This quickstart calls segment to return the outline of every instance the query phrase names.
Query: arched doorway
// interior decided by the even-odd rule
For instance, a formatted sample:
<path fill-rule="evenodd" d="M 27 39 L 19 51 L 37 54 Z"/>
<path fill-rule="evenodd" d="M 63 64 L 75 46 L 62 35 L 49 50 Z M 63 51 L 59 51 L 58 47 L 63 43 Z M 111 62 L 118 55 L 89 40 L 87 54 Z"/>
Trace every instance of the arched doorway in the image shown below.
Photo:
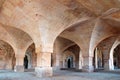
<path fill-rule="evenodd" d="M 26 51 L 24 59 L 24 68 L 27 69 L 31 70 L 35 68 L 36 64 L 36 58 L 35 47 L 34 43 L 30 45 Z"/>
<path fill-rule="evenodd" d="M 72 60 L 68 59 L 67 64 L 68 68 L 71 68 L 71 61 Z"/>
<path fill-rule="evenodd" d="M 54 45 L 54 50 L 52 56 L 52 66 L 54 70 L 56 70 L 70 68 L 78 69 L 81 65 L 80 64 L 82 63 L 79 62 L 81 57 L 83 57 L 79 55 L 80 53 L 80 48 L 77 44 L 70 40 L 62 37 L 57 37 L 57 38 Z"/>
<path fill-rule="evenodd" d="M 114 50 L 113 59 L 114 69 L 120 69 L 120 43 Z"/>
<path fill-rule="evenodd" d="M 69 56 L 67 59 L 67 68 L 73 68 L 73 56 Z"/>
<path fill-rule="evenodd" d="M 24 68 L 27 69 L 28 69 L 28 58 L 25 54 L 24 61 Z"/>
<path fill-rule="evenodd" d="M 75 68 L 76 67 L 75 63 L 76 65 L 76 59 L 75 55 L 71 52 L 69 51 L 65 51 L 63 57 L 63 61 L 62 59 L 63 63 L 62 61 L 63 65 L 63 67 L 61 67 L 66 69 L 67 68 Z"/>

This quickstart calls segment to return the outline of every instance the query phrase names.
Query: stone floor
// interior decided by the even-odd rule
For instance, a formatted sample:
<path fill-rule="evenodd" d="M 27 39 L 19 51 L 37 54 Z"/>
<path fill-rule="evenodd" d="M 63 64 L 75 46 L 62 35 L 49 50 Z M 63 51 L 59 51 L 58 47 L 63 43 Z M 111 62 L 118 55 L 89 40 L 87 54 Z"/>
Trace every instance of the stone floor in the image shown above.
<path fill-rule="evenodd" d="M 25 72 L 23 73 L 6 70 L 0 70 L 0 80 L 120 80 L 120 71 L 103 72 L 98 72 L 88 73 L 82 72 L 68 71 L 65 70 L 54 72 L 54 76 L 53 77 L 45 78 L 40 78 L 36 77 L 34 72 Z"/>

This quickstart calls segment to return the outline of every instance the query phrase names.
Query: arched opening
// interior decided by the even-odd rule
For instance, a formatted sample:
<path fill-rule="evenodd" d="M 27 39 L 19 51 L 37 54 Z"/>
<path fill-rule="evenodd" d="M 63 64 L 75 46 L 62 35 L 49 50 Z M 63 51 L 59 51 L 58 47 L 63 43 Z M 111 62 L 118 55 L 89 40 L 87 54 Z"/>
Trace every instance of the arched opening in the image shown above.
<path fill-rule="evenodd" d="M 73 57 L 74 58 L 73 60 L 73 68 L 78 69 L 82 69 L 84 64 L 83 61 L 84 63 L 83 59 L 84 60 L 82 56 L 84 55 L 81 54 L 81 50 L 84 50 L 83 48 L 84 46 L 87 47 L 87 44 L 90 44 L 86 42 L 88 42 L 89 41 L 84 42 L 86 41 L 82 38 L 85 36 L 83 36 L 84 34 L 92 32 L 93 26 L 89 26 L 89 30 L 85 30 L 88 28 L 88 24 L 91 25 L 88 21 L 90 20 L 89 19 L 85 19 L 81 20 L 81 21 L 70 26 L 62 31 L 56 38 L 54 47 L 53 54 L 57 56 L 53 57 L 57 60 L 55 61 L 54 62 L 56 67 L 57 64 L 57 67 L 61 69 L 62 68 L 68 68 L 67 64 L 67 60 L 65 60 L 66 58 L 63 59 L 64 54 L 66 53 L 67 55 L 66 51 L 68 51 L 74 54 L 75 56 L 75 58 Z M 70 46 L 66 48 L 66 46 L 73 44 L 73 43 L 79 47 L 77 48 L 74 46 Z M 67 39 L 65 40 L 59 40 L 57 39 L 62 38 Z M 87 26 L 82 24 L 86 23 L 87 25 Z M 85 37 L 85 38 L 86 39 L 88 36 Z M 63 52 L 64 47 L 65 49 Z M 81 49 L 80 48 L 81 45 Z M 88 32 L 89 31 L 91 32 Z M 75 59 L 75 62 L 74 60 Z"/>
<path fill-rule="evenodd" d="M 27 69 L 28 69 L 28 59 L 27 55 L 25 55 L 24 60 L 24 68 Z"/>
<path fill-rule="evenodd" d="M 13 48 L 7 43 L 1 40 L 0 41 L 0 69 L 4 69 L 13 70 L 14 68 L 16 59 L 15 58 L 15 54 Z"/>
<path fill-rule="evenodd" d="M 68 68 L 71 68 L 71 60 L 69 58 L 67 62 Z"/>
<path fill-rule="evenodd" d="M 77 63 L 76 60 L 76 55 L 73 53 L 67 50 L 67 51 L 64 52 L 62 56 L 63 57 L 62 64 L 63 62 L 62 66 L 63 65 L 62 69 L 65 68 L 63 69 L 71 68 L 75 68 Z"/>
<path fill-rule="evenodd" d="M 35 68 L 36 64 L 36 58 L 35 47 L 34 43 L 30 45 L 26 51 L 24 59 L 24 68 L 26 69 L 33 70 Z"/>
<path fill-rule="evenodd" d="M 104 65 L 103 58 L 103 54 L 100 48 L 96 47 L 94 51 L 94 56 L 93 61 L 94 59 L 93 64 L 95 69 L 103 69 Z"/>
<path fill-rule="evenodd" d="M 100 62 L 101 63 L 102 61 L 102 67 L 104 70 L 114 70 L 114 68 L 113 63 L 114 65 L 113 59 L 113 55 L 114 49 L 116 45 L 116 36 L 111 36 L 113 37 L 109 37 L 100 42 L 99 45 L 98 44 L 95 50 L 95 51 L 100 54 L 96 54 L 100 56 L 101 54 L 101 58 L 97 58 L 98 62 L 97 60 L 97 67 L 96 69 L 101 69 L 99 68 L 98 67 L 101 66 Z M 96 63 L 95 60 L 94 62 Z M 95 56 L 95 55 L 94 54 L 94 56 Z"/>
<path fill-rule="evenodd" d="M 67 59 L 67 68 L 73 68 L 73 56 L 69 56 Z"/>
<path fill-rule="evenodd" d="M 120 44 L 114 49 L 113 58 L 114 69 L 120 69 Z"/>
<path fill-rule="evenodd" d="M 80 54 L 80 49 L 78 45 L 72 41 L 68 39 L 62 37 L 58 37 L 55 42 L 54 49 L 54 51 L 52 55 L 52 65 L 53 69 L 57 70 L 62 69 L 62 70 L 66 69 L 70 69 L 68 70 L 73 69 L 71 70 L 75 69 L 78 69 L 82 67 L 82 63 L 81 59 L 82 61 L 82 56 L 80 55 L 81 53 Z"/>

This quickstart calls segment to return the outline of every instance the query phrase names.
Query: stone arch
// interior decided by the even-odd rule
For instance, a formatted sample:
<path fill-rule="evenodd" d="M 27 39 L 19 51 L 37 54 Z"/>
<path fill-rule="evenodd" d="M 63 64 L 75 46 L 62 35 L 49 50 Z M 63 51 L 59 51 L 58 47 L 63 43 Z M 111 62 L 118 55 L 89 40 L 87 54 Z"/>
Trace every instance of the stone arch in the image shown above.
<path fill-rule="evenodd" d="M 20 50 L 25 51 L 28 46 L 32 43 L 34 42 L 31 36 L 22 30 L 18 28 L 5 25 L 3 25 L 3 27 L 8 33 L 12 38 L 14 42 L 16 48 L 15 49 L 15 54 L 17 54 L 17 49 L 22 49 Z M 25 54 L 24 52 L 23 55 Z"/>
<path fill-rule="evenodd" d="M 49 52 L 47 51 L 53 52 L 54 41 L 58 35 L 66 29 L 72 26 L 75 26 L 81 24 L 81 22 L 83 22 L 87 20 L 88 20 L 92 19 L 90 17 L 86 17 L 86 16 L 79 19 L 79 18 L 72 21 L 71 22 L 64 25 L 65 24 L 60 24 L 62 25 L 58 27 L 59 26 L 57 26 L 59 29 L 58 31 L 58 29 L 54 27 L 50 28 L 48 27 L 44 28 L 38 27 L 36 28 L 32 26 L 36 26 L 40 25 L 45 27 L 46 26 L 51 26 L 53 25 L 43 25 L 45 24 L 43 23 L 47 24 L 45 23 L 48 22 L 48 23 L 49 24 L 49 22 L 49 21 L 46 20 L 46 18 L 46 15 L 41 12 L 40 17 L 38 13 L 37 15 L 36 13 L 36 17 L 38 15 L 40 18 L 39 25 L 38 23 L 36 20 L 35 22 L 33 18 L 32 20 L 30 15 L 28 16 L 24 15 L 26 14 L 24 11 L 24 7 L 20 7 L 23 5 L 17 5 L 19 6 L 11 7 L 10 6 L 10 10 L 11 8 L 15 11 L 11 12 L 11 15 L 8 16 L 11 16 L 12 15 L 11 19 L 8 19 L 10 18 L 5 16 L 5 18 L 6 20 L 1 20 L 3 24 L 4 23 L 5 25 L 6 21 L 10 22 L 6 24 L 9 24 L 7 25 L 15 26 L 20 29 L 24 31 L 30 35 L 33 35 L 31 36 L 36 44 L 38 44 L 39 43 L 39 45 L 38 45 L 39 47 L 41 42 L 42 46 L 43 49 L 40 49 L 44 51 L 42 52 Z M 41 31 L 39 32 L 43 32 L 44 31 L 43 30 L 47 32 L 46 34 L 49 33 L 51 33 L 50 36 L 49 34 L 45 37 L 43 39 L 37 40 L 36 41 L 36 37 L 37 36 L 32 36 L 35 34 L 32 34 L 31 30 L 29 28 L 34 29 L 34 28 L 38 30 L 37 31 L 35 30 L 36 32 L 34 33 Z M 8 5 L 6 4 L 11 2 L 12 4 L 12 0 L 8 1 L 5 1 L 5 4 Z M 18 1 L 13 3 L 14 5 L 15 3 L 18 4 L 23 1 Z M 49 39 L 48 42 L 46 37 L 51 38 L 51 41 Z M 38 38 L 42 38 L 43 37 L 39 35 L 36 35 L 40 37 Z M 45 41 L 43 40 L 46 39 L 46 42 L 44 43 L 41 41 Z M 54 31 L 55 29 L 56 33 L 57 34 L 52 33 Z M 28 5 L 30 9 L 31 8 L 32 8 L 30 5 Z M 20 23 L 23 21 L 25 21 L 24 23 Z M 37 5 L 38 5 L 37 3 L 36 6 L 34 7 L 38 7 Z M 4 14 L 2 14 L 3 18 L 4 16 Z M 19 13 L 20 17 L 16 15 L 18 15 Z M 46 49 L 45 48 L 49 47 L 50 48 Z M 34 13 L 34 9 L 33 8 L 33 13 Z M 31 23 L 29 22 L 33 22 L 33 24 Z M 52 38 L 51 37 L 51 35 L 53 35 Z M 42 18 L 45 17 L 45 19 L 44 19 Z M 28 28 L 27 30 L 26 27 L 28 27 Z M 23 18 L 23 20 L 20 19 Z M 45 21 L 43 20 L 45 20 L 47 21 L 43 22 Z M 43 35 L 45 33 L 41 34 Z M 2 6 L 5 7 L 6 7 L 6 6 Z M 27 11 L 26 8 L 25 10 Z M 3 12 L 4 13 L 4 9 Z M 38 25 L 36 25 L 37 23 Z M 24 1 L 23 2 L 24 4 Z M 32 11 L 31 12 L 32 14 Z M 48 50 L 49 49 L 51 50 Z"/>
<path fill-rule="evenodd" d="M 120 44 L 114 49 L 113 58 L 114 69 L 120 69 L 120 54 L 119 56 L 120 50 Z"/>
<path fill-rule="evenodd" d="M 15 29 L 14 30 L 22 32 L 29 36 L 31 39 L 32 40 L 34 40 L 32 36 L 27 32 L 24 30 L 14 26 L 15 25 L 7 25 L 0 23 L 1 27 L 3 27 L 11 36 L 11 31 L 10 33 L 9 28 L 11 30 Z"/>
<path fill-rule="evenodd" d="M 25 56 L 27 56 L 28 60 L 28 64 L 26 65 L 28 65 L 27 69 L 34 69 L 36 66 L 36 58 L 37 56 L 35 52 L 35 44 L 34 43 L 30 43 L 26 49 Z M 25 58 L 25 57 L 24 56 L 24 58 Z M 25 66 L 25 65 L 24 64 L 24 66 Z"/>
<path fill-rule="evenodd" d="M 108 16 L 115 13 L 120 11 L 120 9 L 118 8 L 112 8 L 104 12 L 101 16 L 103 18 L 105 17 L 103 16 Z"/>
<path fill-rule="evenodd" d="M 72 44 L 71 44 L 62 49 L 61 52 L 65 51 L 66 49 L 74 45 L 77 45 L 74 43 Z"/>
<path fill-rule="evenodd" d="M 103 65 L 103 68 L 106 70 L 112 70 L 112 59 L 110 59 L 110 52 L 111 48 L 115 41 L 117 37 L 118 36 L 114 35 L 109 37 L 108 37 L 102 40 L 96 47 L 98 47 L 100 49 L 102 54 L 103 54 L 103 63 L 102 61 Z"/>
<path fill-rule="evenodd" d="M 103 41 L 112 37 L 116 37 L 118 35 L 112 35 L 114 34 L 107 36 L 103 38 L 98 42 L 95 44 L 93 48 L 90 48 L 90 53 L 93 55 L 95 48 Z"/>
<path fill-rule="evenodd" d="M 27 51 L 27 50 L 30 46 L 34 44 L 35 46 L 35 43 L 31 41 L 31 42 L 27 44 L 24 50 Z M 25 56 L 25 53 L 24 54 Z"/>
<path fill-rule="evenodd" d="M 96 47 L 103 41 L 112 37 L 115 37 L 115 35 L 111 36 L 108 36 L 102 39 L 97 43 L 93 49 L 95 50 Z"/>
<path fill-rule="evenodd" d="M 10 44 L 16 53 L 16 47 L 13 37 L 4 29 L 3 25 L 0 24 L 0 40 L 2 40 Z"/>
<path fill-rule="evenodd" d="M 72 40 L 69 40 L 68 38 L 67 40 L 68 40 L 74 43 L 71 43 L 71 44 L 65 47 L 61 51 L 62 52 L 71 46 L 76 45 L 79 46 L 79 48 L 81 49 L 78 43 Z M 53 50 L 54 50 L 55 42 L 54 42 Z M 57 40 L 58 37 L 60 37 L 60 36 L 57 37 L 55 41 Z M 67 39 L 62 37 L 60 38 Z M 53 52 L 54 52 L 54 51 Z"/>
<path fill-rule="evenodd" d="M 77 62 L 76 62 L 76 64 L 74 64 L 75 65 L 75 68 L 79 68 L 79 60 L 78 59 L 81 58 L 80 60 L 82 59 L 82 52 L 79 46 L 78 46 L 78 44 L 76 44 L 76 42 L 73 41 L 65 38 L 61 37 L 60 38 L 62 38 L 70 42 L 66 42 L 65 40 L 64 43 L 56 43 L 57 41 L 59 41 L 59 37 L 57 38 L 54 44 L 54 50 L 52 55 L 52 62 L 53 62 L 53 66 L 56 69 L 56 65 L 58 68 L 57 69 L 59 69 L 62 68 L 63 66 L 62 66 L 63 65 L 61 60 L 63 56 L 63 53 L 67 51 L 68 48 L 72 47 L 72 46 L 78 46 L 79 47 L 79 51 L 78 52 L 76 52 L 77 50 L 74 50 L 75 52 L 73 52 L 74 54 L 78 54 L 78 56 L 76 57 L 77 59 L 76 59 Z M 57 47 L 56 44 L 64 44 L 67 43 L 67 45 L 62 46 L 61 47 L 58 45 Z M 63 42 L 63 41 L 62 41 Z M 59 47 L 59 48 L 58 48 Z M 76 48 L 75 48 L 76 49 Z M 72 51 L 71 51 L 72 52 Z M 77 60 L 78 60 L 78 61 Z M 78 64 L 77 64 L 78 63 Z"/>
<path fill-rule="evenodd" d="M 13 47 L 8 43 L 6 41 L 0 40 L 0 62 L 3 62 L 1 63 L 0 64 L 0 68 L 3 69 L 12 69 L 10 70 L 14 69 L 15 63 L 15 51 Z"/>
<path fill-rule="evenodd" d="M 21 66 L 21 71 L 25 69 L 23 69 L 23 64 L 25 53 L 25 51 L 29 44 L 33 43 L 34 42 L 30 35 L 25 32 L 22 30 L 18 28 L 11 26 L 0 24 L 2 25 L 1 29 L 2 28 L 7 32 L 10 37 L 11 39 L 12 37 L 12 41 L 11 42 L 15 49 L 15 53 L 16 61 L 15 70 L 14 68 L 15 71 L 19 70 L 18 67 L 19 66 Z M 9 40 L 9 38 L 6 39 Z"/>
<path fill-rule="evenodd" d="M 109 55 L 111 63 L 111 70 L 114 70 L 114 63 L 113 60 L 114 62 L 113 57 L 114 50 L 120 43 L 120 41 L 118 40 L 116 40 L 112 46 L 110 51 L 110 55 Z"/>
<path fill-rule="evenodd" d="M 63 32 L 68 29 L 72 27 L 77 26 L 93 18 L 88 17 L 85 17 L 83 18 L 82 18 L 79 20 L 71 24 L 66 27 L 65 27 L 58 33 L 55 39 L 57 38 L 57 36 L 58 36 Z"/>
<path fill-rule="evenodd" d="M 102 22 L 102 18 L 97 18 L 97 21 L 96 22 L 91 36 L 90 45 L 90 47 L 89 52 L 92 56 L 94 52 L 94 50 L 98 44 L 101 44 L 99 43 L 106 39 L 111 37 L 119 35 L 116 33 L 120 32 L 116 29 L 118 28 L 115 28 L 109 25 L 103 21 Z M 108 13 L 107 11 L 104 15 L 110 14 L 109 10 Z"/>
<path fill-rule="evenodd" d="M 69 51 L 65 51 L 63 55 L 63 68 L 71 68 L 75 68 L 75 59 L 76 59 L 74 54 L 73 53 Z M 71 60 L 70 65 L 71 63 L 70 67 L 67 66 L 69 66 L 68 63 L 69 61 L 67 60 L 71 59 L 72 56 L 73 60 Z"/>
<path fill-rule="evenodd" d="M 82 51 L 78 45 L 77 44 L 73 44 L 75 45 L 72 45 L 67 48 L 65 46 L 66 49 L 62 52 L 61 56 L 64 57 L 64 54 L 67 54 L 64 52 L 68 51 L 74 54 L 75 58 L 75 60 L 74 60 L 70 58 L 73 58 L 73 56 L 69 56 L 68 59 L 70 59 L 70 62 L 72 60 L 73 62 L 72 61 L 73 65 L 71 68 L 80 69 L 82 69 L 83 63 L 83 56 Z M 67 61 L 67 60 L 66 59 L 66 61 Z"/>
<path fill-rule="evenodd" d="M 68 29 L 72 27 L 77 26 L 87 21 L 93 19 L 89 17 L 85 17 L 83 18 L 82 18 L 79 20 L 71 24 L 66 27 L 63 28 L 59 31 L 58 32 L 54 38 L 53 42 L 53 46 L 54 48 L 54 43 L 58 36 L 60 36 L 61 33 Z M 77 42 L 76 44 L 78 44 Z"/>

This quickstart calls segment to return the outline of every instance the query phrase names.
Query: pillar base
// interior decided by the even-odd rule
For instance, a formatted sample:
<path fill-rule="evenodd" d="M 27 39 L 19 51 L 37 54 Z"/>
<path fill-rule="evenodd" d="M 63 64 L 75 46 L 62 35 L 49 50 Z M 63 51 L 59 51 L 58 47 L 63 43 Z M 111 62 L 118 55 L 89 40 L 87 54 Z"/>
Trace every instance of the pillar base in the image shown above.
<path fill-rule="evenodd" d="M 61 68 L 57 66 L 56 67 L 52 67 L 53 71 L 59 71 Z"/>
<path fill-rule="evenodd" d="M 41 77 L 49 77 L 53 75 L 52 67 L 37 67 L 35 68 L 36 76 Z"/>
<path fill-rule="evenodd" d="M 108 62 L 107 60 L 105 64 L 104 62 L 104 70 L 107 71 L 114 70 L 114 68 L 113 64 L 111 60 L 108 60 Z"/>
<path fill-rule="evenodd" d="M 24 72 L 24 66 L 18 65 L 16 65 L 14 69 L 15 72 Z"/>
<path fill-rule="evenodd" d="M 85 65 L 87 66 L 83 66 L 82 69 L 83 72 L 93 72 L 94 71 L 94 67 L 92 66 Z"/>

